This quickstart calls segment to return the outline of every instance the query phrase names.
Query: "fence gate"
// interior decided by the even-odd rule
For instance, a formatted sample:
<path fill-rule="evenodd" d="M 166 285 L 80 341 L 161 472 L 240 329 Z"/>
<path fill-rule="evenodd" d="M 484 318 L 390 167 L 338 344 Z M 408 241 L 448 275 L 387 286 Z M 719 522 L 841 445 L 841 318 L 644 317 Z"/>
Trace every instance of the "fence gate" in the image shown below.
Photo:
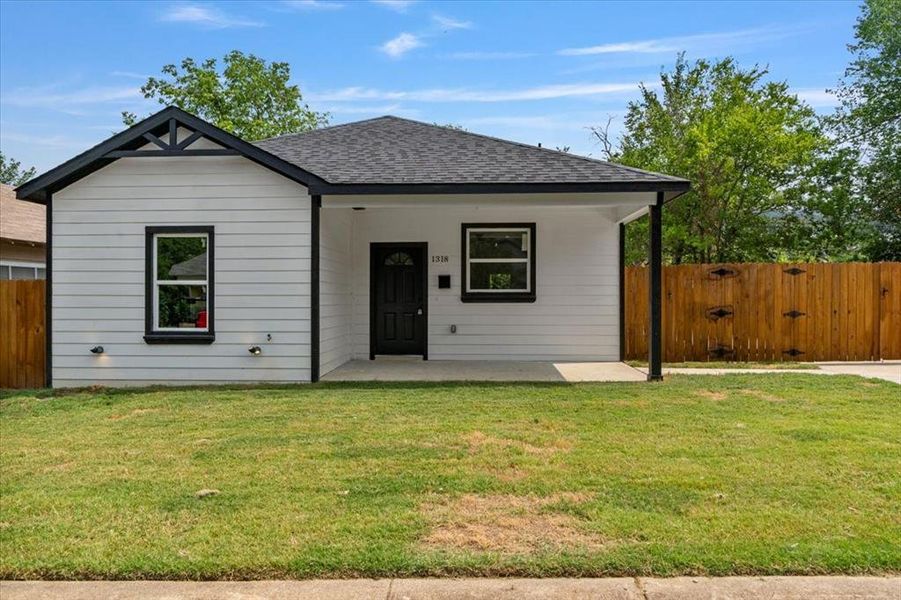
<path fill-rule="evenodd" d="M 901 263 L 881 263 L 879 284 L 877 292 L 879 296 L 879 353 L 882 358 L 901 358 Z"/>
<path fill-rule="evenodd" d="M 663 275 L 663 355 L 666 362 L 722 360 L 755 361 L 810 361 L 901 359 L 901 263 L 842 263 L 838 264 L 731 264 L 666 266 Z M 647 268 L 630 266 L 626 273 L 626 356 L 631 359 L 647 359 Z"/>
<path fill-rule="evenodd" d="M 0 388 L 37 388 L 45 386 L 45 307 L 45 281 L 12 280 L 14 281 L 0 281 Z"/>

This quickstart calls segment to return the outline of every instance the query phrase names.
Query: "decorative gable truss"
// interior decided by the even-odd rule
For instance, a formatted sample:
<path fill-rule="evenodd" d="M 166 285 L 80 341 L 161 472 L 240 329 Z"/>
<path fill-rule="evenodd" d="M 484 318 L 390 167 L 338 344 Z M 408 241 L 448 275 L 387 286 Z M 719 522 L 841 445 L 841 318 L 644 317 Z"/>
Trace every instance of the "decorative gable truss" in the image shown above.
<path fill-rule="evenodd" d="M 168 107 L 149 117 L 57 167 L 17 188 L 16 193 L 18 198 L 45 204 L 54 191 L 61 189 L 120 158 L 143 157 L 149 158 L 179 156 L 242 156 L 307 187 L 325 184 L 323 179 L 195 116 L 175 107 Z"/>
<path fill-rule="evenodd" d="M 136 141 L 142 143 L 141 147 L 134 149 L 119 149 L 108 152 L 103 158 L 151 157 L 194 156 L 228 156 L 241 154 L 238 150 L 223 147 L 213 142 L 217 147 L 213 148 L 191 148 L 198 140 L 208 140 L 212 142 L 203 132 L 192 128 L 175 117 L 171 117 L 166 124 L 155 131 L 144 132 Z M 143 144 L 144 140 L 150 144 Z"/>

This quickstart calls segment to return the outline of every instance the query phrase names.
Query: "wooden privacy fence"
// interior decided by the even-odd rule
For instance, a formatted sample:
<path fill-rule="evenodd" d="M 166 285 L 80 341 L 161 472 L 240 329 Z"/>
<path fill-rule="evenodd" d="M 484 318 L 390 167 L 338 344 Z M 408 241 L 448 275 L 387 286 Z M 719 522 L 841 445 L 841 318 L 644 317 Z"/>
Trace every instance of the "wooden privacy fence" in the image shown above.
<path fill-rule="evenodd" d="M 756 361 L 820 361 L 901 359 L 901 263 L 888 263 L 788 264 L 731 264 L 666 266 L 663 271 L 663 360 L 669 362 L 719 360 Z M 630 359 L 648 359 L 648 276 L 646 267 L 628 267 L 625 276 L 626 357 Z"/>
<path fill-rule="evenodd" d="M 0 281 L 0 388 L 36 388 L 45 386 L 45 282 L 41 280 L 15 280 L 13 281 Z"/>

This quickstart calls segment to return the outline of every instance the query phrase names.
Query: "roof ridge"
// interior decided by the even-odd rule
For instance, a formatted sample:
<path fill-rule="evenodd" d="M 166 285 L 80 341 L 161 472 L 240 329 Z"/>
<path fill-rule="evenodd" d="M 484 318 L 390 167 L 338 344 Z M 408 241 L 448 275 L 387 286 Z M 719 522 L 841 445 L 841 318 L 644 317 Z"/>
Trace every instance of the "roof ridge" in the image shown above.
<path fill-rule="evenodd" d="M 252 142 L 252 143 L 257 144 L 263 142 L 279 139 L 300 136 L 312 133 L 335 129 L 384 119 L 393 118 L 399 118 L 389 115 L 382 115 L 382 116 L 332 125 L 317 128 L 305 131 L 283 134 L 266 138 Z"/>
<path fill-rule="evenodd" d="M 602 160 L 571 153 L 506 139 L 461 129 L 457 129 L 445 126 L 392 115 L 386 115 L 375 119 L 370 119 L 366 121 L 389 118 L 425 126 L 438 128 L 489 140 L 519 146 L 527 149 L 540 151 L 553 154 L 557 156 L 565 156 L 596 164 L 610 165 L 639 173 L 663 177 L 676 181 L 683 180 L 682 178 L 642 169 L 610 161 Z M 355 123 L 361 123 L 365 121 L 359 121 Z"/>

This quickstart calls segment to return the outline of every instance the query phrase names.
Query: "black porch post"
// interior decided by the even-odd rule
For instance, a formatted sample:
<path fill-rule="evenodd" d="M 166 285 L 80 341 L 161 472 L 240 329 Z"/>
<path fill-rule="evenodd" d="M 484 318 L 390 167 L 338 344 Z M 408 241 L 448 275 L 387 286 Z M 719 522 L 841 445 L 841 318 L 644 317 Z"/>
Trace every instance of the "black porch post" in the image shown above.
<path fill-rule="evenodd" d="M 49 388 L 53 385 L 52 372 L 53 357 L 52 348 L 52 306 L 53 292 L 52 288 L 53 282 L 53 249 L 52 226 L 53 216 L 52 193 L 48 192 L 46 196 L 45 221 L 46 231 L 45 236 L 45 322 L 44 326 L 45 342 L 45 386 Z"/>
<path fill-rule="evenodd" d="M 619 357 L 620 361 L 625 361 L 626 357 L 625 336 L 625 238 L 626 234 L 625 227 L 625 223 L 619 223 L 619 232 Z"/>
<path fill-rule="evenodd" d="M 664 192 L 657 192 L 657 203 L 650 206 L 649 215 L 649 353 L 648 360 L 649 364 L 648 381 L 659 381 L 663 379 L 662 372 L 662 211 L 664 200 Z"/>
<path fill-rule="evenodd" d="M 310 342 L 310 380 L 314 383 L 318 382 L 320 377 L 320 282 L 319 278 L 320 258 L 320 219 L 321 195 L 311 195 L 311 304 L 310 317 L 311 321 Z"/>

